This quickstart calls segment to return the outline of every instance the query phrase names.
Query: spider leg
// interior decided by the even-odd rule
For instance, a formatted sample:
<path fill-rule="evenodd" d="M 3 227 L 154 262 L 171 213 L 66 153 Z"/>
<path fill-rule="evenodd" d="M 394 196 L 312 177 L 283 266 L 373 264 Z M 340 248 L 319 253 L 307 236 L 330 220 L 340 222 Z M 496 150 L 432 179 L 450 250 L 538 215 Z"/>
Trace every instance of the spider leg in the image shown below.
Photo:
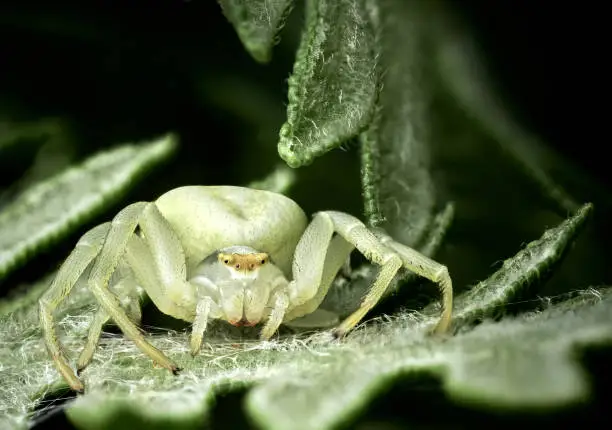
<path fill-rule="evenodd" d="M 185 254 L 179 239 L 168 222 L 153 202 L 144 209 L 139 224 L 144 238 L 133 235 L 128 244 L 128 261 L 137 278 L 159 310 L 168 315 L 190 322 L 194 320 L 197 302 L 193 299 L 197 296 L 194 286 L 187 281 L 187 269 Z"/>
<path fill-rule="evenodd" d="M 260 336 L 264 340 L 270 338 L 286 318 L 285 315 L 287 311 L 302 305 L 314 297 L 321 282 L 326 255 L 333 233 L 333 226 L 324 219 L 315 216 L 304 232 L 295 250 L 292 264 L 293 280 L 284 288 L 276 289 L 271 295 L 268 303 L 271 310 L 270 314 Z"/>
<path fill-rule="evenodd" d="M 131 277 L 124 277 L 119 280 L 111 289 L 118 297 L 123 307 L 132 321 L 137 324 L 141 321 L 140 296 L 135 280 Z M 90 326 L 86 343 L 77 361 L 77 376 L 88 366 L 92 359 L 100 339 L 103 327 L 108 321 L 110 317 L 106 311 L 100 307 L 95 314 Z"/>
<path fill-rule="evenodd" d="M 137 285 L 141 285 L 151 299 L 162 312 L 190 321 L 194 318 L 187 307 L 180 306 L 180 298 L 174 298 L 168 295 L 168 290 L 176 291 L 175 285 L 179 285 L 178 291 L 188 293 L 191 286 L 186 283 L 186 266 L 184 254 L 181 246 L 167 222 L 159 212 L 155 204 L 145 204 L 138 218 L 138 222 L 144 238 L 130 233 L 125 250 L 125 259 L 120 262 L 116 270 L 120 276 L 118 283 L 112 286 L 111 290 L 117 297 L 133 323 L 138 323 L 141 317 L 139 304 L 140 294 L 137 290 Z M 102 327 L 111 317 L 102 306 L 92 322 L 87 343 L 79 359 L 77 368 L 80 372 L 90 362 L 101 334 Z"/>
<path fill-rule="evenodd" d="M 274 334 L 282 322 L 287 322 L 311 313 L 316 310 L 324 298 L 331 284 L 339 271 L 346 262 L 354 246 L 340 236 L 332 237 L 334 233 L 334 226 L 328 216 L 315 216 L 304 232 L 295 250 L 292 268 L 293 279 L 287 286 L 276 289 L 270 297 L 269 305 L 271 312 L 261 334 L 261 339 L 268 339 Z"/>
<path fill-rule="evenodd" d="M 285 322 L 310 314 L 316 310 L 324 299 L 331 285 L 338 273 L 347 263 L 350 253 L 354 250 L 354 245 L 345 240 L 342 236 L 338 235 L 331 239 L 324 249 L 313 251 L 325 256 L 321 277 L 318 283 L 306 283 L 302 281 L 301 272 L 294 271 L 294 279 L 298 279 L 293 288 L 302 288 L 302 296 L 310 295 L 310 298 L 300 305 L 292 307 L 285 317 Z M 310 261 L 296 260 L 298 267 L 311 268 L 316 264 Z M 328 219 L 323 219 L 320 224 L 325 226 L 326 230 L 333 230 L 333 226 Z M 311 248 L 306 243 L 301 241 L 297 248 Z M 296 251 L 296 257 L 305 255 Z"/>
<path fill-rule="evenodd" d="M 108 314 L 104 310 L 100 308 L 96 312 L 89 328 L 87 340 L 85 345 L 77 361 L 77 368 L 76 372 L 78 376 L 89 364 L 97 347 L 102 331 L 104 325 L 110 318 Z"/>
<path fill-rule="evenodd" d="M 380 271 L 372 287 L 363 300 L 359 308 L 342 322 L 335 332 L 336 336 L 341 336 L 355 326 L 378 302 L 402 265 L 420 275 L 438 283 L 443 293 L 443 310 L 442 315 L 434 331 L 438 333 L 444 332 L 449 326 L 452 309 L 452 284 L 446 267 L 428 258 L 406 246 L 393 241 L 389 238 L 379 239 L 358 219 L 345 213 L 329 211 L 320 213 L 317 215 L 328 217 L 333 223 L 335 231 L 351 243 L 367 258 L 377 264 L 381 265 Z"/>
<path fill-rule="evenodd" d="M 108 287 L 108 283 L 111 276 L 118 264 L 119 260 L 124 254 L 129 241 L 136 227 L 141 221 L 142 216 L 148 207 L 155 206 L 151 203 L 140 202 L 128 206 L 118 213 L 112 221 L 110 230 L 98 257 L 92 267 L 88 283 L 90 289 L 100 304 L 102 309 L 109 315 L 127 337 L 131 339 L 143 353 L 147 355 L 156 363 L 175 373 L 179 371 L 179 367 L 161 351 L 148 342 L 138 328 L 121 307 L 118 299 Z"/>
<path fill-rule="evenodd" d="M 49 289 L 43 294 L 39 301 L 39 317 L 46 346 L 58 370 L 74 391 L 82 392 L 84 388 L 82 383 L 72 369 L 63 351 L 57 336 L 55 319 L 53 313 L 58 306 L 69 294 L 78 279 L 99 253 L 103 245 L 106 236 L 110 228 L 110 223 L 105 223 L 94 228 L 83 235 L 72 252 L 61 266 Z"/>
<path fill-rule="evenodd" d="M 196 316 L 193 323 L 192 334 L 190 338 L 190 348 L 192 356 L 196 356 L 201 348 L 204 333 L 206 329 L 210 313 L 211 308 L 213 305 L 213 300 L 209 297 L 205 297 L 199 301 L 196 307 Z"/>
<path fill-rule="evenodd" d="M 382 243 L 394 250 L 400 257 L 405 267 L 418 275 L 437 283 L 442 296 L 442 307 L 440 319 L 433 330 L 434 333 L 443 333 L 447 331 L 450 324 L 452 315 L 453 297 L 452 281 L 449 274 L 447 267 L 423 255 L 417 251 L 393 240 L 388 236 L 381 239 Z"/>
<path fill-rule="evenodd" d="M 286 290 L 282 289 L 278 289 L 273 292 L 270 298 L 271 308 L 272 308 L 269 316 L 260 334 L 260 338 L 263 340 L 267 340 L 276 332 L 283 321 L 285 316 L 285 313 L 289 305 L 290 300 Z"/>

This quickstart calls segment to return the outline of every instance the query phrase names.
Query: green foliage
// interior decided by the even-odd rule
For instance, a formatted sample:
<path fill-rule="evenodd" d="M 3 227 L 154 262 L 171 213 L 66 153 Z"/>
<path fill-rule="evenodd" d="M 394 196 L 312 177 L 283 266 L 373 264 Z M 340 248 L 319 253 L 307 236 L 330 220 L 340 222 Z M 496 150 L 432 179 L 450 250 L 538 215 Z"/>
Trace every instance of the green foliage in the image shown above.
<path fill-rule="evenodd" d="M 378 86 L 377 63 L 379 54 L 378 39 L 378 8 L 376 2 L 371 0 L 307 0 L 306 5 L 306 22 L 297 54 L 293 73 L 288 82 L 287 122 L 281 127 L 278 146 L 279 154 L 292 168 L 312 163 L 313 159 L 338 146 L 364 129 L 373 115 Z"/>
<path fill-rule="evenodd" d="M 68 169 L 57 175 L 31 187 L 13 200 L 9 205 L 5 206 L 0 214 L 0 277 L 8 273 L 44 247 L 49 246 L 90 219 L 103 208 L 119 199 L 121 192 L 131 185 L 138 175 L 169 155 L 176 145 L 173 136 L 167 136 L 148 144 L 126 145 L 102 153 L 92 157 L 79 166 Z"/>
<path fill-rule="evenodd" d="M 408 14 L 403 14 L 401 5 L 390 2 L 381 2 L 383 6 L 380 11 L 382 52 L 380 66 L 385 71 L 376 114 L 368 129 L 361 136 L 363 165 L 362 176 L 366 215 L 373 226 L 384 226 L 389 233 L 398 240 L 415 247 L 426 232 L 432 219 L 436 195 L 430 171 L 430 160 L 431 134 L 429 128 L 433 126 L 429 113 L 431 91 L 429 87 L 431 80 L 428 76 L 428 63 L 420 22 L 422 15 L 417 7 Z"/>
<path fill-rule="evenodd" d="M 558 208 L 561 213 L 576 210 L 579 205 L 575 201 L 561 186 L 552 179 L 550 172 L 564 165 L 565 170 L 570 170 L 565 162 L 542 143 L 538 137 L 524 130 L 499 102 L 495 95 L 492 82 L 481 64 L 472 60 L 478 55 L 474 43 L 462 28 L 447 15 L 439 22 L 435 32 L 437 47 L 435 58 L 443 83 L 476 122 L 495 138 L 495 142 L 515 160 Z"/>
<path fill-rule="evenodd" d="M 162 369 L 155 369 L 130 341 L 121 336 L 103 339 L 92 365 L 83 374 L 89 393 L 68 406 L 68 416 L 81 429 L 106 429 L 121 416 L 121 421 L 195 428 L 203 423 L 216 395 L 241 387 L 252 387 L 246 398 L 247 411 L 263 428 L 284 429 L 291 423 L 298 429 L 328 429 L 349 419 L 398 375 L 420 372 L 432 373 L 442 378 L 447 393 L 458 401 L 484 403 L 504 408 L 554 408 L 582 400 L 588 393 L 588 388 L 573 360 L 574 347 L 612 341 L 612 331 L 609 320 L 612 309 L 612 288 L 579 292 L 572 299 L 536 312 L 498 322 L 486 322 L 469 331 L 474 320 L 493 313 L 506 300 L 534 285 L 532 276 L 521 276 L 534 272 L 534 259 L 546 261 L 545 267 L 558 262 L 586 219 L 591 208 L 587 205 L 571 218 L 552 229 L 509 260 L 492 276 L 458 298 L 456 309 L 455 337 L 445 340 L 424 336 L 427 327 L 436 322 L 438 306 L 430 305 L 421 312 L 403 312 L 360 328 L 340 342 L 333 341 L 330 332 L 286 334 L 274 341 L 240 340 L 235 329 L 221 323 L 215 324 L 207 334 L 207 348 L 194 359 L 188 353 L 188 332 L 159 332 L 150 336 L 151 342 L 176 360 L 185 370 L 177 377 Z M 2 392 L 0 413 L 15 425 L 24 423 L 25 415 L 41 395 L 56 386 L 60 378 L 49 361 L 41 341 L 34 299 L 47 283 L 46 279 L 32 287 L 19 308 L 1 317 L 0 360 L 4 365 L 2 378 L 8 388 Z M 82 285 L 75 291 L 62 311 L 59 324 L 64 331 L 67 351 L 77 352 L 87 331 L 93 300 Z M 11 359 L 18 350 L 22 360 Z"/>
<path fill-rule="evenodd" d="M 258 61 L 264 63 L 268 62 L 271 57 L 271 53 L 277 34 L 282 27 L 292 7 L 293 0 L 218 0 L 224 13 L 229 21 L 233 24 L 240 39 L 249 53 Z"/>
<path fill-rule="evenodd" d="M 494 269 L 470 272 L 456 288 L 452 335 L 444 338 L 426 336 L 441 310 L 429 294 L 414 306 L 403 299 L 411 293 L 420 294 L 427 285 L 414 275 L 403 272 L 378 308 L 342 340 L 332 340 L 330 330 L 307 332 L 285 327 L 273 341 L 258 341 L 258 327 L 239 329 L 219 321 L 211 322 L 200 355 L 189 355 L 189 327 L 144 326 L 148 340 L 184 368 L 178 376 L 157 368 L 123 335 L 103 336 L 90 366 L 82 374 L 87 393 L 66 405 L 67 418 L 80 429 L 131 428 L 200 428 L 210 422 L 215 402 L 228 392 L 245 391 L 244 404 L 236 405 L 235 416 L 246 415 L 259 429 L 332 429 L 354 422 L 380 394 L 408 375 L 434 375 L 450 402 L 499 411 L 550 411 L 587 401 L 590 393 L 587 375 L 576 358 L 581 348 L 612 343 L 612 287 L 581 281 L 553 294 L 542 294 L 545 281 L 557 272 L 588 274 L 600 262 L 590 254 L 570 264 L 560 265 L 594 211 L 591 203 L 583 205 L 552 177 L 553 173 L 575 171 L 513 120 L 490 83 L 469 35 L 435 2 L 392 0 L 307 0 L 306 19 L 288 88 L 287 116 L 280 130 L 279 154 L 289 167 L 302 167 L 339 145 L 359 145 L 362 202 L 366 222 L 430 257 L 438 254 L 442 263 L 467 241 L 476 241 L 487 265 L 514 252 L 496 253 L 495 245 L 503 240 L 508 219 L 534 235 L 518 235 L 509 249 L 523 248 Z M 44 248 L 50 248 L 119 200 L 145 170 L 168 157 L 177 144 L 172 134 L 153 142 L 122 146 L 93 155 L 82 163 L 48 177 L 46 169 L 19 184 L 17 196 L 3 196 L 0 218 L 0 282 L 5 280 Z M 38 321 L 37 300 L 56 274 L 52 271 L 35 282 L 22 282 L 0 305 L 0 428 L 26 428 L 34 414 L 55 408 L 45 402 L 68 389 L 45 350 Z M 273 45 L 294 3 L 288 0 L 218 0 L 248 52 L 259 62 L 269 62 Z M 485 173 L 504 168 L 485 146 L 494 142 L 526 173 L 562 219 L 532 201 L 518 174 L 506 180 L 518 188 L 520 207 L 533 205 L 526 216 L 510 204 L 510 195 L 486 201 Z M 81 282 L 56 314 L 61 340 L 73 364 L 83 344 L 97 304 Z M 338 277 L 321 307 L 345 317 L 356 308 L 378 271 L 370 263 Z M 323 174 L 331 188 L 345 171 L 332 164 L 322 170 L 294 169 L 279 164 L 266 178 L 248 183 L 251 187 L 298 195 L 305 178 Z M 20 139 L 41 139 L 58 131 L 55 121 L 37 121 L 4 128 L 0 122 L 0 151 L 17 146 Z M 439 175 L 445 155 L 452 166 L 468 160 L 484 172 L 476 181 L 463 186 L 463 176 Z M 246 107 L 242 89 L 228 85 L 214 89 L 217 102 L 223 92 L 223 105 L 254 111 L 257 101 Z M 335 201 L 328 190 L 307 186 L 302 195 Z M 259 165 L 251 140 L 245 144 L 249 167 Z M 460 232 L 470 224 L 494 226 L 492 230 Z M 469 200 L 451 191 L 455 182 L 469 191 Z M 520 241 L 535 236 L 552 224 L 538 239 L 523 246 Z M 487 142 L 481 146 L 461 146 L 462 140 Z M 449 265 L 451 277 L 465 268 Z M 489 213 L 507 213 L 505 219 L 493 219 Z M 457 134 L 452 121 L 462 123 Z M 176 186 L 168 174 L 164 182 Z M 469 288 L 463 285 L 485 278 Z"/>

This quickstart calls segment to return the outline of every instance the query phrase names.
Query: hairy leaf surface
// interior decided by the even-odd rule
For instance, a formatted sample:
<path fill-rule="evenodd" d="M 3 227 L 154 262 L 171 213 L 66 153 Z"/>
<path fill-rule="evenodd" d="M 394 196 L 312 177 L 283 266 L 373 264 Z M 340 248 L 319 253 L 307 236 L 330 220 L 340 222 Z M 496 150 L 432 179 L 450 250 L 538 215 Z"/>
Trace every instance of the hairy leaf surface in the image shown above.
<path fill-rule="evenodd" d="M 169 135 L 147 144 L 125 145 L 93 156 L 80 165 L 69 169 L 29 188 L 2 209 L 0 216 L 0 278 L 24 262 L 43 247 L 50 245 L 90 218 L 98 211 L 108 204 L 117 200 L 121 193 L 129 188 L 140 174 L 169 155 L 175 146 L 175 138 Z"/>
<path fill-rule="evenodd" d="M 278 33 L 282 27 L 293 5 L 293 0 L 218 0 L 224 13 L 229 21 L 233 24 L 240 39 L 247 51 L 258 61 L 264 63 L 268 62 Z"/>
<path fill-rule="evenodd" d="M 527 246 L 487 280 L 458 298 L 455 311 L 457 335 L 446 340 L 425 336 L 426 329 L 437 319 L 437 305 L 432 305 L 420 312 L 400 312 L 383 320 L 372 321 L 352 332 L 342 341 L 334 343 L 328 330 L 314 334 L 285 334 L 273 341 L 261 342 L 256 339 L 258 328 L 243 330 L 218 322 L 207 331 L 207 345 L 195 359 L 189 355 L 188 332 L 164 331 L 148 335 L 151 342 L 177 361 L 184 370 L 177 376 L 154 366 L 130 341 L 121 336 L 104 337 L 92 363 L 83 374 L 88 392 L 67 407 L 68 415 L 78 428 L 95 429 L 106 428 L 118 419 L 129 419 L 139 425 L 171 425 L 180 428 L 196 428 L 204 423 L 216 396 L 229 390 L 253 388 L 247 392 L 246 412 L 265 429 L 285 429 L 290 422 L 297 429 L 329 429 L 356 416 L 386 386 L 402 374 L 420 372 L 437 375 L 450 396 L 458 402 L 486 403 L 489 408 L 554 408 L 580 401 L 588 394 L 588 384 L 574 357 L 575 346 L 612 341 L 612 288 L 579 292 L 569 300 L 536 312 L 496 322 L 485 322 L 473 329 L 469 327 L 474 315 L 490 315 L 519 289 L 532 288 L 537 285 L 535 275 L 561 258 L 590 211 L 588 204 L 573 217 L 547 232 L 536 242 Z M 57 388 L 61 380 L 44 348 L 37 322 L 36 295 L 42 291 L 42 284 L 31 288 L 32 293 L 0 318 L 0 372 L 5 388 L 0 395 L 0 414 L 8 425 L 25 427 L 27 413 L 44 394 Z M 58 314 L 63 343 L 74 359 L 83 342 L 93 311 L 91 294 L 79 285 Z M 525 254 L 542 255 L 539 264 Z M 17 350 L 21 360 L 13 359 Z"/>
<path fill-rule="evenodd" d="M 336 147 L 355 136 L 366 127 L 373 113 L 378 90 L 378 6 L 376 0 L 307 0 L 306 5 L 306 23 L 294 65 L 293 73 L 288 82 L 287 120 L 280 130 L 280 139 L 278 145 L 279 155 L 292 167 L 297 167 L 311 163 L 315 158 Z"/>

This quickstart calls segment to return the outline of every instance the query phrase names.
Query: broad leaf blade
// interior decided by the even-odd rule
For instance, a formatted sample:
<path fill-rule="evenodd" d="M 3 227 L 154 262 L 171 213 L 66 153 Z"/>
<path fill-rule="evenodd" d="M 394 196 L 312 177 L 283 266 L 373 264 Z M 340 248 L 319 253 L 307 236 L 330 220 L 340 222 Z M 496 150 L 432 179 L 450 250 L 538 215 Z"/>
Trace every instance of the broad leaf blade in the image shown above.
<path fill-rule="evenodd" d="M 426 327 L 436 322 L 437 315 L 433 307 L 422 313 L 404 312 L 377 323 L 372 321 L 351 333 L 342 342 L 332 342 L 328 331 L 313 335 L 284 335 L 278 340 L 263 343 L 256 339 L 258 328 L 241 330 L 222 323 L 213 323 L 207 333 L 207 345 L 195 359 L 189 355 L 188 331 L 151 333 L 147 338 L 185 368 L 178 376 L 154 367 L 132 342 L 122 336 L 104 337 L 91 365 L 83 374 L 88 393 L 68 406 L 68 417 L 80 428 L 107 428 L 117 420 L 128 419 L 138 427 L 170 424 L 179 428 L 192 428 L 203 424 L 216 395 L 236 387 L 256 386 L 247 396 L 247 412 L 265 429 L 293 428 L 300 429 L 328 429 L 355 416 L 387 385 L 404 373 L 425 372 L 439 374 L 449 394 L 459 401 L 484 402 L 491 408 L 558 407 L 581 399 L 587 391 L 586 381 L 573 361 L 573 347 L 578 344 L 595 344 L 612 340 L 612 288 L 595 293 L 590 289 L 571 301 L 559 303 L 542 312 L 495 323 L 485 323 L 466 333 L 461 333 L 445 342 L 424 335 Z M 0 370 L 5 389 L 0 393 L 0 416 L 14 427 L 25 427 L 26 414 L 34 405 L 34 400 L 61 380 L 41 342 L 35 302 L 21 307 L 9 315 L 0 316 Z M 94 302 L 87 288 L 76 287 L 57 317 L 66 349 L 75 359 L 86 335 Z M 487 314 L 500 303 L 485 288 L 469 300 L 458 297 L 456 315 L 475 312 L 472 303 L 481 314 Z M 555 235 L 576 234 L 576 228 L 591 207 L 586 206 L 577 217 L 561 224 Z M 532 267 L 530 262 L 525 268 L 517 265 L 502 270 L 523 270 Z M 549 253 L 557 257 L 562 255 L 552 244 Z M 11 360 L 16 351 L 20 351 L 20 361 Z"/>
<path fill-rule="evenodd" d="M 248 397 L 250 411 L 265 429 L 283 429 L 290 422 L 298 423 L 296 429 L 330 429 L 345 422 L 401 374 L 420 372 L 434 373 L 442 378 L 447 391 L 459 401 L 480 403 L 491 408 L 543 408 L 560 407 L 583 400 L 588 391 L 586 380 L 573 361 L 573 348 L 578 345 L 612 342 L 612 287 L 593 295 L 591 290 L 569 304 L 560 304 L 539 315 L 527 315 L 497 324 L 487 323 L 466 334 L 456 336 L 445 343 L 423 337 L 424 327 L 435 324 L 437 317 L 431 306 L 422 314 L 403 314 L 393 322 L 350 334 L 342 352 L 318 354 L 318 366 L 305 370 L 303 365 L 282 378 L 277 378 L 253 390 Z M 566 250 L 583 226 L 592 208 L 588 203 L 571 218 L 544 233 L 539 240 L 531 243 L 476 289 L 458 296 L 455 310 L 459 324 L 469 321 L 468 316 L 490 315 L 518 291 L 533 286 L 543 273 L 561 260 Z M 309 409 L 298 406 L 308 403 Z"/>
<path fill-rule="evenodd" d="M 576 361 L 575 350 L 577 346 L 604 344 L 612 341 L 612 287 L 593 295 L 588 293 L 570 303 L 557 305 L 543 312 L 501 322 L 483 324 L 471 332 L 443 342 L 424 338 L 418 330 L 420 319 L 403 314 L 389 322 L 357 332 L 341 346 L 324 350 L 312 348 L 318 365 L 293 367 L 280 377 L 273 378 L 252 390 L 247 396 L 247 408 L 263 429 L 328 430 L 350 421 L 375 397 L 403 375 L 418 373 L 436 374 L 442 379 L 445 390 L 456 402 L 476 403 L 491 409 L 504 410 L 557 408 L 581 402 L 588 393 L 588 384 Z"/>
<path fill-rule="evenodd" d="M 268 62 L 271 57 L 271 53 L 277 35 L 284 24 L 293 4 L 293 0 L 218 0 L 226 17 L 231 22 L 244 46 L 254 59 L 262 63 Z"/>
<path fill-rule="evenodd" d="M 378 45 L 377 0 L 307 0 L 306 5 L 306 25 L 295 61 L 293 73 L 288 82 L 287 122 L 281 127 L 278 148 L 280 156 L 293 168 L 311 163 L 317 157 L 355 136 L 366 127 L 373 115 L 378 86 Z"/>
<path fill-rule="evenodd" d="M 69 169 L 51 178 L 28 189 L 4 207 L 0 215 L 0 279 L 41 248 L 49 245 L 91 217 L 106 205 L 117 200 L 121 193 L 127 189 L 140 174 L 169 155 L 175 146 L 175 138 L 169 135 L 147 144 L 127 145 L 93 156 L 77 167 Z"/>

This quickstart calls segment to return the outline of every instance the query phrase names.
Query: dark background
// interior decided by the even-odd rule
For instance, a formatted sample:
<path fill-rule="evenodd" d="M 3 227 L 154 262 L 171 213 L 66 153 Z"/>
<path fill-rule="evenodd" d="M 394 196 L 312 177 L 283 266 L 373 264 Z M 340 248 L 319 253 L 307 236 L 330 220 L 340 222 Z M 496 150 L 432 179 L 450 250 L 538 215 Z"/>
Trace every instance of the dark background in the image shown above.
<path fill-rule="evenodd" d="M 291 70 L 303 17 L 299 7 L 293 12 L 268 65 L 258 65 L 243 49 L 217 3 L 211 0 L 173 1 L 72 2 L 12 1 L 0 4 L 0 120 L 33 121 L 42 118 L 60 118 L 69 126 L 72 144 L 66 146 L 67 155 L 75 162 L 112 143 L 141 140 L 175 129 L 182 139 L 179 153 L 130 191 L 129 199 L 152 199 L 169 188 L 185 184 L 243 184 L 263 176 L 277 163 L 276 136 L 285 114 L 286 80 Z M 609 190 L 612 185 L 608 168 L 606 123 L 600 111 L 606 109 L 605 86 L 603 6 L 595 2 L 564 3 L 541 1 L 506 1 L 469 0 L 448 2 L 472 29 L 503 94 L 521 122 Z M 494 169 L 504 173 L 477 197 L 487 201 L 488 220 L 470 220 L 462 209 L 461 193 L 447 185 L 449 195 L 458 201 L 458 219 L 439 258 L 448 265 L 457 286 L 472 284 L 494 270 L 496 261 L 513 255 L 525 242 L 537 238 L 544 229 L 559 222 L 538 198 L 533 186 L 512 163 L 506 163 L 494 148 L 486 150 Z M 455 420 L 483 425 L 498 425 L 509 417 L 475 413 L 448 403 L 436 381 L 411 381 L 398 385 L 363 417 L 363 424 L 383 421 L 448 426 Z M 345 151 L 335 150 L 299 172 L 299 180 L 293 192 L 308 213 L 329 206 L 359 214 L 361 210 L 357 145 L 348 144 Z M 610 282 L 607 217 L 604 211 L 586 239 L 582 240 L 548 291 L 561 292 L 593 283 Z M 0 152 L 0 190 L 8 191 L 31 163 L 39 143 L 33 140 Z M 58 264 L 87 225 L 67 241 L 17 272 L 3 285 L 2 294 L 23 281 L 34 280 Z M 602 412 L 596 400 L 588 409 L 540 418 L 550 423 L 571 419 L 582 420 Z M 242 394 L 234 393 L 220 399 L 212 420 L 221 426 Z M 604 360 L 600 352 L 586 352 L 585 364 L 598 376 L 597 392 L 607 389 L 601 375 Z M 404 416 L 391 406 L 397 399 L 429 406 L 425 415 Z M 496 199 L 511 200 L 512 211 L 495 210 Z M 96 224 L 124 205 L 124 201 L 89 223 Z M 515 424 L 533 417 L 516 416 L 510 421 Z M 488 242 L 492 230 L 500 238 L 493 244 Z M 467 173 L 476 184 L 479 171 Z M 528 213 L 519 208 L 541 208 Z"/>
<path fill-rule="evenodd" d="M 28 0 L 1 2 L 0 15 L 0 112 L 27 118 L 68 115 L 91 146 L 104 145 L 109 141 L 174 129 L 180 130 L 184 139 L 198 148 L 203 164 L 217 158 L 200 173 L 212 177 L 237 173 L 220 168 L 232 163 L 237 139 L 235 127 L 221 127 L 237 120 L 227 113 L 227 106 L 218 106 L 214 89 L 241 92 L 242 88 L 218 80 L 249 80 L 270 96 L 269 105 L 258 104 L 272 116 L 284 113 L 285 80 L 290 72 L 302 17 L 299 6 L 291 16 L 270 65 L 257 65 L 242 49 L 233 30 L 214 1 L 129 1 L 49 2 Z M 545 1 L 510 1 L 463 0 L 447 2 L 466 19 L 486 53 L 486 57 L 506 96 L 526 125 L 536 131 L 557 149 L 608 183 L 605 134 L 602 126 L 605 88 L 603 7 L 596 2 L 586 2 L 578 7 L 570 3 L 552 4 Z M 210 137 L 218 131 L 214 144 Z M 245 98 L 258 96 L 245 93 Z"/>

